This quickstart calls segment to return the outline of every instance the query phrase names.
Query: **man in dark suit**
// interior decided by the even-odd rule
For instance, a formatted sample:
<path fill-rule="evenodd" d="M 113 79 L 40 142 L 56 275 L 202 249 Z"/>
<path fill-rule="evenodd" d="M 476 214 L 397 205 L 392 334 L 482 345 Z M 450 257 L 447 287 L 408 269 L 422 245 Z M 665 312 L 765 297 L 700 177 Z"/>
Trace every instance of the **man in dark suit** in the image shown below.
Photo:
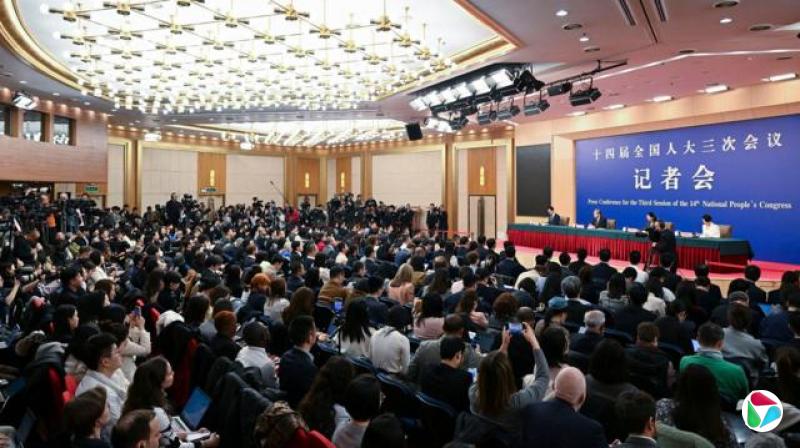
<path fill-rule="evenodd" d="M 553 206 L 548 206 L 547 211 L 548 219 L 547 224 L 557 226 L 562 224 L 560 215 L 558 215 L 555 211 Z"/>
<path fill-rule="evenodd" d="M 662 284 L 666 288 L 673 292 L 676 292 L 677 286 L 682 280 L 681 276 L 671 270 L 676 265 L 674 261 L 673 254 L 666 253 L 661 255 L 660 260 L 660 266 L 664 269 L 665 273 Z"/>
<path fill-rule="evenodd" d="M 177 199 L 177 195 L 174 191 L 170 196 L 170 200 L 166 204 L 165 208 L 167 219 L 169 224 L 175 225 L 179 224 L 181 212 L 183 208 L 182 204 Z"/>
<path fill-rule="evenodd" d="M 569 264 L 569 269 L 574 275 L 578 275 L 581 268 L 585 266 L 592 266 L 585 261 L 588 255 L 586 248 L 579 248 L 576 253 L 577 260 Z"/>
<path fill-rule="evenodd" d="M 607 228 L 608 226 L 606 217 L 602 215 L 601 211 L 599 209 L 595 209 L 593 213 L 592 226 L 595 228 Z"/>
<path fill-rule="evenodd" d="M 630 288 L 628 292 L 630 304 L 615 314 L 615 320 L 614 329 L 626 332 L 633 338 L 635 337 L 638 325 L 642 322 L 654 322 L 657 316 L 653 313 L 642 308 L 643 304 L 647 301 L 648 293 L 644 286 L 635 282 Z"/>
<path fill-rule="evenodd" d="M 496 272 L 498 274 L 513 278 L 515 281 L 519 275 L 527 270 L 526 268 L 522 266 L 516 258 L 516 251 L 514 245 L 510 245 L 505 248 L 505 258 L 498 264 Z"/>
<path fill-rule="evenodd" d="M 622 430 L 629 435 L 623 443 L 616 446 L 622 448 L 657 448 L 658 444 L 655 439 L 656 435 L 656 410 L 655 401 L 647 394 L 637 390 L 622 393 L 617 399 L 615 407 L 615 413 Z"/>
<path fill-rule="evenodd" d="M 471 374 L 460 368 L 464 357 L 465 345 L 463 339 L 457 336 L 447 336 L 441 339 L 439 347 L 441 363 L 429 370 L 421 377 L 421 392 L 450 405 L 458 412 L 469 412 L 469 401 L 468 392 L 472 382 Z"/>
<path fill-rule="evenodd" d="M 599 310 L 592 310 L 585 313 L 584 324 L 586 328 L 585 332 L 581 334 L 577 334 L 572 337 L 570 343 L 570 349 L 588 356 L 592 354 L 596 346 L 604 339 L 603 335 L 605 328 L 605 316 L 603 312 Z"/>
<path fill-rule="evenodd" d="M 316 342 L 316 330 L 313 317 L 305 315 L 301 315 L 293 319 L 289 326 L 289 337 L 294 346 L 281 357 L 279 372 L 280 388 L 287 393 L 287 400 L 291 407 L 295 408 L 311 387 L 318 370 L 314 362 L 314 358 L 310 351 Z"/>
<path fill-rule="evenodd" d="M 658 242 L 653 243 L 657 253 L 662 257 L 666 254 L 672 254 L 672 263 L 669 270 L 674 273 L 677 271 L 677 257 L 676 240 L 674 232 L 666 227 L 666 223 L 663 221 L 658 221 L 658 234 L 659 232 Z"/>
<path fill-rule="evenodd" d="M 522 446 L 534 446 L 538 448 L 608 448 L 602 425 L 578 412 L 586 399 L 586 383 L 583 374 L 577 369 L 573 367 L 565 367 L 557 375 L 554 382 L 554 400 L 539 402 L 527 406 L 521 411 L 522 434 Z"/>
<path fill-rule="evenodd" d="M 649 322 L 643 322 L 638 325 L 635 345 L 625 349 L 628 362 L 628 369 L 630 374 L 637 377 L 649 386 L 643 389 L 657 397 L 664 397 L 669 394 L 668 385 L 668 379 L 670 368 L 670 358 L 658 348 L 659 330 L 655 323 Z M 637 383 L 638 386 L 643 387 L 642 383 Z"/>
<path fill-rule="evenodd" d="M 718 285 L 711 283 L 709 278 L 710 270 L 706 264 L 699 264 L 695 266 L 694 270 L 696 277 L 696 285 L 698 289 L 697 303 L 702 307 L 710 314 L 713 310 L 722 300 L 722 295 L 721 290 Z M 702 292 L 701 294 L 700 288 L 702 288 Z"/>
<path fill-rule="evenodd" d="M 611 258 L 611 254 L 610 250 L 606 248 L 602 248 L 598 253 L 600 262 L 592 267 L 592 280 L 596 287 L 604 291 L 610 278 L 610 277 L 618 272 L 615 268 L 609 265 L 609 262 Z"/>
<path fill-rule="evenodd" d="M 757 286 L 756 282 L 760 279 L 761 271 L 759 267 L 751 264 L 745 267 L 744 274 L 745 278 L 749 283 L 747 293 L 751 303 L 767 303 L 767 294 L 764 290 Z"/>
<path fill-rule="evenodd" d="M 305 272 L 305 268 L 301 261 L 293 261 L 291 267 L 291 274 L 286 281 L 286 286 L 287 290 L 290 294 L 302 287 L 305 286 L 304 278 Z"/>

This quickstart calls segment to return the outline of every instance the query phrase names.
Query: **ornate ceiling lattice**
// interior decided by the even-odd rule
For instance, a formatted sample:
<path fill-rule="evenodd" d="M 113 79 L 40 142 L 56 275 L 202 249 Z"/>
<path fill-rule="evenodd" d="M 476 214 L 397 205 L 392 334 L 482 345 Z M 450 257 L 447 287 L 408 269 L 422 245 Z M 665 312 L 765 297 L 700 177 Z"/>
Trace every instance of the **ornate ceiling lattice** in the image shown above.
<path fill-rule="evenodd" d="M 317 110 L 355 108 L 360 104 L 389 94 L 425 76 L 447 70 L 453 63 L 445 56 L 446 42 L 439 36 L 434 36 L 420 18 L 416 20 L 409 6 L 397 8 L 399 2 L 376 1 L 302 0 L 267 1 L 263 0 L 85 0 L 40 6 L 42 13 L 60 18 L 54 37 L 71 45 L 60 55 L 77 75 L 85 93 L 112 99 L 117 108 L 138 109 L 145 113 L 177 113 L 265 108 L 293 108 Z"/>

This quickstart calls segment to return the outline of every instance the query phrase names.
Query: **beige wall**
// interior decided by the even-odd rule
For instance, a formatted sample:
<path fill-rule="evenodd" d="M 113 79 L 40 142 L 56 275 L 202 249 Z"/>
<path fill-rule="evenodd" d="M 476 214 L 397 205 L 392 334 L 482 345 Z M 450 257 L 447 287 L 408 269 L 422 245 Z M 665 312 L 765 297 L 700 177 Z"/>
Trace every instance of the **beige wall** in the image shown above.
<path fill-rule="evenodd" d="M 148 206 L 163 205 L 169 200 L 171 191 L 181 196 L 187 193 L 197 197 L 197 152 L 165 149 L 144 148 L 142 155 L 141 174 L 141 203 L 143 210 Z"/>
<path fill-rule="evenodd" d="M 124 145 L 112 144 L 108 144 L 108 162 L 107 169 L 108 173 L 107 180 L 107 186 L 106 207 L 112 207 L 117 206 L 122 207 L 124 202 L 124 190 L 125 168 L 124 162 L 125 154 L 125 149 Z"/>
<path fill-rule="evenodd" d="M 284 157 L 239 155 L 232 154 L 227 156 L 226 170 L 227 178 L 226 204 L 251 204 L 253 196 L 266 201 L 272 200 L 279 204 L 284 202 L 279 193 L 270 184 L 271 180 L 280 190 L 284 189 Z"/>
<path fill-rule="evenodd" d="M 390 204 L 402 204 L 409 203 L 413 206 L 428 207 L 430 203 L 440 203 L 442 199 L 443 178 L 444 174 L 442 164 L 442 149 L 430 151 L 386 154 L 376 154 L 372 156 L 372 194 L 375 199 Z"/>
<path fill-rule="evenodd" d="M 582 117 L 562 118 L 523 124 L 516 128 L 515 141 L 518 146 L 546 143 L 552 144 L 551 167 L 551 203 L 562 216 L 571 216 L 574 223 L 576 214 L 574 140 L 700 125 L 781 115 L 800 113 L 800 80 L 776 83 L 767 83 L 714 95 L 700 95 L 679 99 L 665 103 L 638 105 L 615 111 L 607 111 L 592 113 Z M 516 222 L 528 222 L 530 217 L 516 216 Z"/>
<path fill-rule="evenodd" d="M 361 194 L 361 157 L 353 157 L 351 160 L 351 192 L 355 195 Z"/>

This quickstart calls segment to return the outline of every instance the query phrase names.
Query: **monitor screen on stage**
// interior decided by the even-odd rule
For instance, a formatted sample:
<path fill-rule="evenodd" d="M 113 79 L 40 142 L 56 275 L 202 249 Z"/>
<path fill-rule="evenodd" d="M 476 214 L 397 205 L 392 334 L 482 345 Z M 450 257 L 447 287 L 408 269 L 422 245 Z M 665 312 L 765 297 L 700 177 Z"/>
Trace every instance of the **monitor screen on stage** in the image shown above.
<path fill-rule="evenodd" d="M 797 234 L 800 220 L 800 114 L 581 140 L 576 141 L 576 186 L 577 222 L 585 224 L 591 221 L 593 209 L 599 208 L 607 218 L 616 219 L 618 229 L 625 227 L 644 228 L 646 213 L 652 211 L 662 220 L 673 222 L 676 231 L 701 233 L 702 215 L 709 214 L 717 224 L 732 225 L 732 237 L 749 240 L 756 259 L 800 264 L 800 239 Z"/>

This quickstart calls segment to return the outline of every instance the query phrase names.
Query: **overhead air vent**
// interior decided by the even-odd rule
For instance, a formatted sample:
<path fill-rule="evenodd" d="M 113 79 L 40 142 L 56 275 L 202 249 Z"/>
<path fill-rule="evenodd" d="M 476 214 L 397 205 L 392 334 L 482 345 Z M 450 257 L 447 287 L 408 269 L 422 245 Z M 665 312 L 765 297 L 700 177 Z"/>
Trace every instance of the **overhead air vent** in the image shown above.
<path fill-rule="evenodd" d="M 668 18 L 666 9 L 666 5 L 664 4 L 664 0 L 653 0 L 654 7 L 657 12 L 660 22 L 667 22 Z"/>
<path fill-rule="evenodd" d="M 757 32 L 770 30 L 774 27 L 770 24 L 754 24 L 756 25 L 752 25 L 749 29 L 750 31 Z"/>
<path fill-rule="evenodd" d="M 714 8 L 728 8 L 736 6 L 739 4 L 739 0 L 722 0 L 715 3 L 713 4 Z"/>
<path fill-rule="evenodd" d="M 618 5 L 626 23 L 630 26 L 636 26 L 637 24 L 632 11 L 629 4 L 627 0 L 618 0 Z"/>

